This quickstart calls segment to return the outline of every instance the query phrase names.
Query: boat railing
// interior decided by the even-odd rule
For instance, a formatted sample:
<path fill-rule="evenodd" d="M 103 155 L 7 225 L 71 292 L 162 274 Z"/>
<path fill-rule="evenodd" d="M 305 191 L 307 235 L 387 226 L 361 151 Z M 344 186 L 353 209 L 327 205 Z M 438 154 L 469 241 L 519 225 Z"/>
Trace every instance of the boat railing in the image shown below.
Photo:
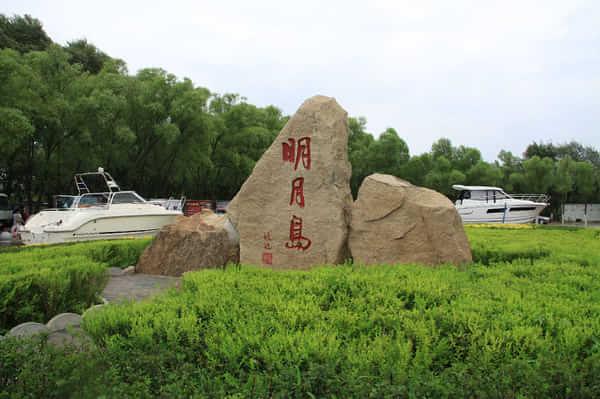
<path fill-rule="evenodd" d="M 510 194 L 510 197 L 514 199 L 530 201 L 538 203 L 548 203 L 550 200 L 550 196 L 546 194 Z"/>
<path fill-rule="evenodd" d="M 513 199 L 530 201 L 540 203 L 549 203 L 550 197 L 546 194 L 508 194 L 498 191 L 483 191 L 467 192 L 469 196 L 463 196 L 459 197 L 459 202 L 466 199 L 474 201 L 480 201 L 488 203 L 493 203 L 504 202 Z"/>

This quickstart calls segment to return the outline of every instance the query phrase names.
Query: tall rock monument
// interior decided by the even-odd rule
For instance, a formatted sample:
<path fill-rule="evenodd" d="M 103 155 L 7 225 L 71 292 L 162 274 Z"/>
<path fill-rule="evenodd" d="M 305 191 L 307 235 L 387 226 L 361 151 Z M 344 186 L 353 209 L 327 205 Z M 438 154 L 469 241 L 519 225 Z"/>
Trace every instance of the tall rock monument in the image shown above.
<path fill-rule="evenodd" d="M 348 139 L 347 114 L 332 97 L 316 96 L 305 101 L 295 114 L 288 122 L 256 165 L 252 173 L 227 208 L 227 212 L 240 237 L 240 263 L 279 268 L 306 268 L 317 265 L 341 263 L 348 257 L 347 242 L 349 219 L 352 202 L 350 187 L 351 168 L 348 158 Z"/>

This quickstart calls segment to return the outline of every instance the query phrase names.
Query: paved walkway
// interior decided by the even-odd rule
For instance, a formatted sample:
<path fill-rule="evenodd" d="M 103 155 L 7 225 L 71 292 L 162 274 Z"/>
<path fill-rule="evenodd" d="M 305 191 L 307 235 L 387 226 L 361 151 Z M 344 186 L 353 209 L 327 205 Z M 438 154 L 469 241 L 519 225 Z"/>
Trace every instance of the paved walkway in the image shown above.
<path fill-rule="evenodd" d="M 174 277 L 139 274 L 130 274 L 132 275 L 111 276 L 103 292 L 102 296 L 110 302 L 119 302 L 129 300 L 133 300 L 138 301 L 159 293 L 169 288 L 177 286 L 180 280 L 180 277 Z"/>

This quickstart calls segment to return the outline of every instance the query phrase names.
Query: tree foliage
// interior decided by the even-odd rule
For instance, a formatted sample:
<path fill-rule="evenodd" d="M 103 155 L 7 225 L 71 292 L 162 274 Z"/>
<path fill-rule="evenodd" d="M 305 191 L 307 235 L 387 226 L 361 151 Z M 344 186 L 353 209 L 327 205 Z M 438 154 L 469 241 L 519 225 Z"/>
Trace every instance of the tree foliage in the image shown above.
<path fill-rule="evenodd" d="M 12 196 L 13 201 L 32 204 L 49 203 L 52 195 L 71 191 L 72 173 L 104 167 L 114 175 L 124 188 L 133 188 L 146 197 L 185 195 L 190 198 L 231 199 L 289 118 L 274 106 L 256 107 L 237 93 L 218 94 L 158 68 L 142 69 L 134 75 L 129 74 L 123 61 L 112 58 L 85 39 L 71 41 L 64 48 L 51 42 L 39 21 L 27 15 L 10 17 L 0 15 L 0 175 L 3 180 L 1 189 Z M 385 173 L 398 176 L 415 184 L 429 187 L 454 198 L 453 184 L 500 186 L 510 192 L 540 192 L 552 194 L 554 209 L 559 210 L 559 202 L 600 202 L 600 153 L 595 148 L 575 142 L 560 144 L 534 142 L 525 149 L 523 158 L 501 149 L 495 162 L 486 162 L 477 148 L 454 144 L 447 138 L 438 139 L 427 153 L 411 155 L 401 133 L 390 127 L 376 136 L 367 131 L 367 119 L 350 117 L 348 121 L 349 157 L 352 167 L 351 189 L 355 196 L 365 176 L 374 173 Z"/>
<path fill-rule="evenodd" d="M 0 14 L 0 49 L 9 48 L 14 49 L 22 53 L 33 51 L 44 51 L 52 42 L 44 30 L 40 21 L 28 15 L 8 17 L 4 15 Z"/>

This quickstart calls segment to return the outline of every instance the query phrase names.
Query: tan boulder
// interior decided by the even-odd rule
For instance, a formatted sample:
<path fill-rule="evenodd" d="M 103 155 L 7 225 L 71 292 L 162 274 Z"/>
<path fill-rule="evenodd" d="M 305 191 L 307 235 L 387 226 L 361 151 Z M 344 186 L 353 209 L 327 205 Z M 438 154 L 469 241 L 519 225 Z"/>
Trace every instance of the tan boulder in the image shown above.
<path fill-rule="evenodd" d="M 314 265 L 342 263 L 347 257 L 347 236 L 349 217 L 352 200 L 349 184 L 351 168 L 348 158 L 348 139 L 347 114 L 332 97 L 316 96 L 305 101 L 257 163 L 251 175 L 228 206 L 227 211 L 240 236 L 240 263 L 288 268 L 306 268 Z"/>
<path fill-rule="evenodd" d="M 472 261 L 471 250 L 460 217 L 451 201 L 443 195 L 433 190 L 416 186 L 391 175 L 373 174 L 364 179 L 359 190 L 357 199 L 352 208 L 352 219 L 349 237 L 349 246 L 355 263 L 368 265 L 375 264 L 418 263 L 432 265 L 447 263 L 460 264 Z"/>
<path fill-rule="evenodd" d="M 142 254 L 136 267 L 136 273 L 175 276 L 180 276 L 185 272 L 199 269 L 220 267 L 230 263 L 237 263 L 239 259 L 239 244 L 237 234 L 226 215 L 217 215 L 208 209 L 189 217 L 179 217 L 174 224 L 163 227 L 151 244 Z"/>

